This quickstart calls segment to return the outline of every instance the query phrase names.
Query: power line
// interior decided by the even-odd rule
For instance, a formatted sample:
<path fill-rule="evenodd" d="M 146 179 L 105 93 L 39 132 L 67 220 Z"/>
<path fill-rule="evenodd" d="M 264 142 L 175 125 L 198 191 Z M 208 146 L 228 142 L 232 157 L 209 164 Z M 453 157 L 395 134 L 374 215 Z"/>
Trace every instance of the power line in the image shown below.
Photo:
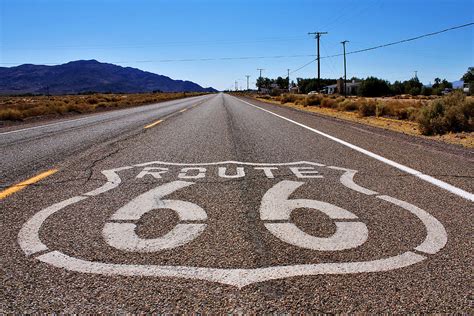
<path fill-rule="evenodd" d="M 173 62 L 190 62 L 199 61 L 240 60 L 263 59 L 299 58 L 304 57 L 315 57 L 315 54 L 300 54 L 298 55 L 285 55 L 263 56 L 218 57 L 212 58 L 200 58 L 178 59 L 143 60 L 125 61 L 112 61 L 108 63 L 120 64 L 141 63 L 149 63 L 156 62 L 160 63 Z M 347 54 L 354 54 L 403 43 L 408 42 L 454 30 L 474 25 L 474 22 L 465 24 L 449 28 L 443 30 L 422 35 L 407 39 L 359 50 L 346 53 Z M 317 57 L 316 58 L 290 72 L 290 75 L 306 67 L 316 61 Z M 1 62 L 0 65 L 14 65 L 25 64 L 24 62 Z M 334 54 L 336 55 L 320 56 L 321 59 L 337 57 L 344 55 L 342 54 Z M 62 63 L 40 63 L 43 65 L 58 65 Z"/>
<path fill-rule="evenodd" d="M 474 22 L 461 25 L 452 27 L 442 30 L 425 34 L 410 38 L 393 42 L 380 45 L 363 49 L 347 52 L 346 55 L 359 53 L 373 50 L 390 46 L 417 40 L 419 39 L 436 35 L 450 31 L 474 25 Z M 292 73 L 296 72 L 306 67 L 314 62 L 318 60 L 318 57 L 293 71 Z M 345 54 L 336 54 L 332 55 L 320 57 L 320 59 L 330 58 L 342 56 Z"/>
<path fill-rule="evenodd" d="M 4 45 L 0 45 L 1 50 L 23 50 L 46 49 L 63 49 L 67 48 L 86 49 L 102 49 L 133 48 L 161 47 L 172 46 L 184 46 L 207 45 L 228 45 L 235 44 L 237 45 L 249 43 L 259 43 L 281 41 L 301 41 L 307 38 L 306 37 L 298 36 L 287 36 L 285 37 L 277 37 L 259 38 L 251 40 L 242 40 L 234 41 L 224 40 L 202 41 L 162 42 L 158 44 L 154 43 L 147 43 L 131 45 L 113 44 L 94 44 L 89 46 L 85 45 L 59 45 L 43 46 L 21 47 L 9 47 Z"/>
<path fill-rule="evenodd" d="M 142 63 L 148 63 L 157 62 L 161 63 L 174 62 L 183 62 L 206 61 L 214 61 L 237 60 L 241 60 L 264 59 L 274 59 L 289 58 L 312 57 L 317 55 L 311 54 L 301 54 L 299 55 L 285 55 L 263 56 L 252 56 L 230 57 L 201 58 L 177 59 L 146 60 L 124 61 L 112 61 L 107 63 L 119 64 Z M 2 62 L 0 64 L 5 65 L 17 65 L 23 63 L 15 62 Z M 40 63 L 43 65 L 58 65 L 62 63 Z"/>

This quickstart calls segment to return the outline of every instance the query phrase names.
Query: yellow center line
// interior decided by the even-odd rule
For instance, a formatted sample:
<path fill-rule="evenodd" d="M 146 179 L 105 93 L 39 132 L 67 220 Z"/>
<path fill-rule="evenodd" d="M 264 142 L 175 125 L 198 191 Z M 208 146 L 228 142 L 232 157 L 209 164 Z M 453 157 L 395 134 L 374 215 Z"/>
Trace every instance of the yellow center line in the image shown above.
<path fill-rule="evenodd" d="M 25 188 L 27 186 L 35 183 L 57 172 L 59 170 L 55 169 L 51 169 L 51 170 L 46 171 L 24 181 L 10 187 L 0 192 L 0 200 L 5 198 L 10 195 Z"/>
<path fill-rule="evenodd" d="M 148 125 L 144 126 L 145 130 L 146 129 L 153 127 L 162 122 L 166 119 L 166 118 L 171 117 L 177 114 L 178 113 L 182 113 L 188 110 L 189 109 L 201 104 L 203 102 L 195 104 L 189 108 L 185 108 L 181 110 L 174 112 L 166 116 L 160 120 L 154 122 Z"/>
<path fill-rule="evenodd" d="M 158 124 L 162 122 L 162 120 L 157 120 L 159 121 L 156 121 L 150 124 L 145 126 L 144 128 L 147 129 L 157 125 Z"/>

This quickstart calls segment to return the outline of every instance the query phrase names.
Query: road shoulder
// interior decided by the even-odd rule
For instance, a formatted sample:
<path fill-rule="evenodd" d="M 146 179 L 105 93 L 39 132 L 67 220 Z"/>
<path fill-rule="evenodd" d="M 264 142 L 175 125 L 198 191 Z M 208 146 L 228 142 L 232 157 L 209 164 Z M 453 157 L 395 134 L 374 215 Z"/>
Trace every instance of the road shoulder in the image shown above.
<path fill-rule="evenodd" d="M 305 107 L 301 105 L 297 105 L 290 103 L 281 104 L 280 102 L 253 97 L 244 96 L 247 100 L 258 101 L 264 104 L 270 104 L 289 109 L 321 117 L 331 118 L 346 122 L 355 123 L 360 126 L 369 127 L 374 127 L 370 131 L 383 130 L 392 132 L 403 135 L 415 137 L 415 138 L 432 142 L 449 145 L 461 146 L 465 148 L 474 148 L 474 133 L 449 133 L 444 135 L 426 136 L 419 134 L 417 125 L 415 122 L 405 121 L 382 117 L 359 117 L 356 112 L 339 111 L 327 108 L 322 108 L 318 106 L 309 106 Z"/>

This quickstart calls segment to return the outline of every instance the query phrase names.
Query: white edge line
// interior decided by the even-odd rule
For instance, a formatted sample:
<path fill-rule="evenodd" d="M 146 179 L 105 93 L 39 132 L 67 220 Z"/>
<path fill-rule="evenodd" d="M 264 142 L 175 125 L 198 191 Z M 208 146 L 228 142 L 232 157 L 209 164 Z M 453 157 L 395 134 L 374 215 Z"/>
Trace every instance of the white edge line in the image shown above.
<path fill-rule="evenodd" d="M 260 110 L 271 114 L 292 123 L 325 137 L 361 153 L 407 173 L 415 176 L 425 181 L 450 192 L 463 198 L 474 202 L 474 194 L 468 192 L 459 188 L 413 169 L 369 151 L 340 139 L 305 125 L 292 120 L 268 110 L 262 108 L 240 99 L 232 96 L 234 98 L 242 102 Z"/>
<path fill-rule="evenodd" d="M 53 123 L 42 125 L 32 127 L 21 129 L 5 132 L 0 133 L 0 135 L 5 135 L 20 132 L 37 129 L 47 127 L 59 125 L 68 123 L 73 122 L 80 121 L 92 118 L 89 116 L 90 117 L 86 117 L 75 119 L 67 120 Z"/>

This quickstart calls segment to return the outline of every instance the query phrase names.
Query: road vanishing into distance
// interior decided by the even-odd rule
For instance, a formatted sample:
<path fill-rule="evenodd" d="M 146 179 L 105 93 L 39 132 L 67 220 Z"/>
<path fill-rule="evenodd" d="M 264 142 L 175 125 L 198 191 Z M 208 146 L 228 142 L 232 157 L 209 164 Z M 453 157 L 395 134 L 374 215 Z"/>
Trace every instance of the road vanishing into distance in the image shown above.
<path fill-rule="evenodd" d="M 1 270 L 0 313 L 62 312 L 71 313 L 205 312 L 209 313 L 384 312 L 472 312 L 472 299 L 474 155 L 471 150 L 374 128 L 220 93 L 101 113 L 39 125 L 0 129 L 1 217 Z"/>

